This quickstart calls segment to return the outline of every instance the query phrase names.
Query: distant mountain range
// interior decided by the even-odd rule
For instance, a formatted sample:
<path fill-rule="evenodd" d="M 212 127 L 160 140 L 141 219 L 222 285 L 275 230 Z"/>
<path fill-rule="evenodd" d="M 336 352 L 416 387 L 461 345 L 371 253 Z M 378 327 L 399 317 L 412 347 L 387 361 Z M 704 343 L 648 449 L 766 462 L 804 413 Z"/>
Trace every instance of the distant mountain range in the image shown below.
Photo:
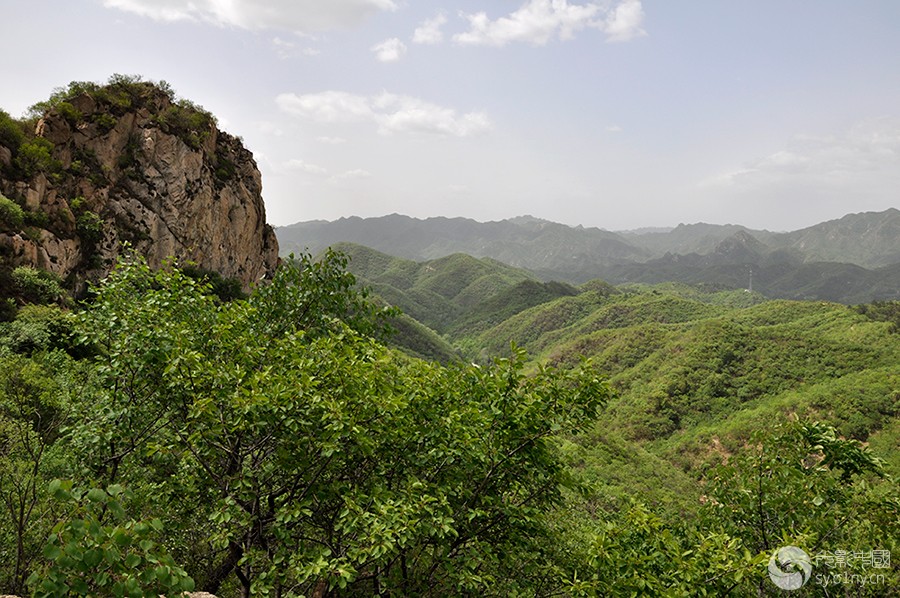
<path fill-rule="evenodd" d="M 827 300 L 848 303 L 900 298 L 900 210 L 892 208 L 885 211 L 854 214 L 795 231 L 779 233 L 749 229 L 740 225 L 682 224 L 672 229 L 647 229 L 617 233 L 595 228 L 574 227 L 526 216 L 485 223 L 463 218 L 439 218 L 417 219 L 396 214 L 377 218 L 346 217 L 336 221 L 308 221 L 275 229 L 283 255 L 303 251 L 316 252 L 345 241 L 369 247 L 387 254 L 416 261 L 432 260 L 460 252 L 478 258 L 487 257 L 530 272 L 543 281 L 556 280 L 576 284 L 599 278 L 615 284 L 630 282 L 656 283 L 670 281 L 710 285 L 715 288 L 751 288 L 771 297 Z"/>

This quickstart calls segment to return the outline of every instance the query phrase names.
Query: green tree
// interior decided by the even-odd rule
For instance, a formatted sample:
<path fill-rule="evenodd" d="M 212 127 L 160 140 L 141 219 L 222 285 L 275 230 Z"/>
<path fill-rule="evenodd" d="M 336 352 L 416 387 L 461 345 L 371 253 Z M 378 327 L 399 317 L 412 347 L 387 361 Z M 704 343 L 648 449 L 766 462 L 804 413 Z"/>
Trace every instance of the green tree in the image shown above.
<path fill-rule="evenodd" d="M 759 433 L 748 449 L 712 471 L 706 483 L 705 506 L 691 519 L 675 519 L 656 513 L 636 500 L 618 502 L 612 509 L 597 509 L 592 500 L 570 503 L 566 547 L 578 557 L 567 591 L 576 596 L 656 596 L 663 597 L 722 596 L 749 597 L 782 595 L 769 578 L 767 565 L 774 552 L 787 545 L 799 546 L 812 556 L 840 551 L 862 553 L 875 550 L 897 551 L 900 506 L 894 483 L 874 484 L 881 474 L 881 462 L 859 443 L 838 437 L 833 428 L 815 423 L 796 423 Z M 884 574 L 884 583 L 870 584 L 849 578 L 838 593 L 833 587 L 827 595 L 881 596 L 898 582 L 895 570 L 866 570 L 858 561 L 845 572 L 863 575 Z M 798 596 L 825 596 L 813 577 Z M 820 563 L 813 571 L 821 575 L 829 573 Z"/>
<path fill-rule="evenodd" d="M 57 172 L 61 169 L 61 163 L 52 156 L 53 143 L 42 137 L 34 137 L 23 142 L 19 147 L 14 163 L 25 178 L 30 178 L 39 173 L 46 173 L 51 174 Z"/>
<path fill-rule="evenodd" d="M 13 231 L 19 231 L 24 224 L 25 214 L 21 207 L 15 202 L 0 194 L 0 228 Z"/>
<path fill-rule="evenodd" d="M 219 302 L 209 295 L 209 288 L 176 270 L 153 272 L 140 262 L 118 268 L 99 290 L 95 303 L 83 318 L 84 339 L 97 347 L 101 387 L 77 406 L 85 421 L 68 436 L 92 480 L 129 486 L 145 498 L 141 511 L 161 517 L 181 546 L 174 552 L 205 590 L 216 591 L 236 580 L 244 595 L 355 594 L 447 595 L 503 587 L 522 592 L 524 580 L 551 568 L 538 560 L 524 576 L 509 556 L 532 551 L 539 538 L 549 537 L 543 514 L 560 501 L 560 488 L 569 478 L 551 440 L 556 433 L 579 430 L 591 422 L 608 396 L 608 389 L 587 364 L 573 372 L 543 370 L 525 377 L 522 353 L 488 367 L 464 366 L 444 367 L 396 355 L 368 335 L 381 330 L 376 317 L 383 312 L 360 296 L 341 256 L 330 253 L 317 263 L 307 256 L 285 263 L 273 280 L 245 301 Z"/>
<path fill-rule="evenodd" d="M 20 146 L 25 139 L 25 135 L 22 124 L 10 116 L 7 112 L 0 110 L 0 144 L 10 149 L 13 155 L 17 153 Z"/>
<path fill-rule="evenodd" d="M 12 273 L 12 279 L 19 294 L 25 301 L 33 303 L 45 303 L 65 302 L 66 294 L 62 287 L 59 277 L 51 272 L 34 268 L 30 266 L 17 266 Z"/>
<path fill-rule="evenodd" d="M 64 598 L 70 596 L 120 596 L 155 598 L 164 594 L 174 595 L 195 589 L 194 581 L 177 565 L 157 539 L 163 530 L 161 520 L 137 521 L 127 517 L 122 502 L 130 499 L 130 492 L 120 486 L 112 485 L 105 489 L 93 488 L 86 490 L 73 489 L 71 482 L 55 480 L 49 484 L 49 492 L 58 500 L 70 503 L 68 517 L 55 526 L 43 550 L 46 565 L 29 576 L 28 582 L 36 598 Z"/>
<path fill-rule="evenodd" d="M 42 543 L 52 524 L 53 515 L 46 491 L 48 476 L 53 474 L 60 461 L 54 445 L 65 419 L 61 382 L 52 371 L 61 369 L 66 357 L 49 355 L 41 360 L 15 356 L 0 358 L 0 587 L 18 593 L 25 589 L 25 581 L 39 556 Z"/>
<path fill-rule="evenodd" d="M 900 495 L 891 480 L 875 485 L 884 475 L 881 461 L 857 441 L 840 438 L 833 427 L 817 423 L 792 423 L 775 430 L 758 434 L 752 446 L 712 472 L 708 486 L 709 500 L 701 516 L 706 521 L 738 539 L 749 552 L 769 558 L 777 549 L 787 545 L 798 546 L 810 555 L 843 550 L 848 551 L 897 550 L 900 534 Z M 880 596 L 885 588 L 851 582 L 844 589 L 858 596 Z M 754 587 L 744 587 L 746 595 L 777 593 L 767 578 L 759 578 Z M 898 582 L 896 575 L 887 570 L 889 588 Z M 856 569 L 856 573 L 873 573 Z"/>

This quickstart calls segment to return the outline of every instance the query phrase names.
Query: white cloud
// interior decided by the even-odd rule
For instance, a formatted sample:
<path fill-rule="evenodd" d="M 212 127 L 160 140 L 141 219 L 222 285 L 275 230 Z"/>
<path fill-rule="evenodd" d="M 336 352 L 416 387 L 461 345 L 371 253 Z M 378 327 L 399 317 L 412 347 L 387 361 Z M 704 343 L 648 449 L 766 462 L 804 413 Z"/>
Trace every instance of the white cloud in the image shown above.
<path fill-rule="evenodd" d="M 354 25 L 379 11 L 395 11 L 398 6 L 394 0 L 330 0 L 323 2 L 316 0 L 103 0 L 104 6 L 121 10 L 161 21 L 197 21 L 210 23 L 219 26 L 229 26 L 252 30 L 270 29 L 303 32 L 326 30 Z"/>
<path fill-rule="evenodd" d="M 325 91 L 318 93 L 300 95 L 289 93 L 281 94 L 276 97 L 276 103 L 282 111 L 316 121 L 328 123 L 341 122 L 352 122 L 373 119 L 375 116 L 370 105 L 371 101 L 366 97 L 338 91 Z"/>
<path fill-rule="evenodd" d="M 434 133 L 462 137 L 470 136 L 485 132 L 490 129 L 490 122 L 486 114 L 480 112 L 457 115 L 455 110 L 426 102 L 417 98 L 385 92 L 374 98 L 374 105 L 378 112 L 377 121 L 381 133 Z"/>
<path fill-rule="evenodd" d="M 273 167 L 273 171 L 277 174 L 284 174 L 292 172 L 298 172 L 303 173 L 332 182 L 344 180 L 357 180 L 370 178 L 373 176 L 371 172 L 363 169 L 357 169 L 347 170 L 339 174 L 331 175 L 328 169 L 319 165 L 307 162 L 300 159 L 292 159 Z"/>
<path fill-rule="evenodd" d="M 640 28 L 644 15 L 640 0 L 624 0 L 610 10 L 599 3 L 571 4 L 566 0 L 530 0 L 517 10 L 504 17 L 492 21 L 484 11 L 472 14 L 461 14 L 469 23 L 469 31 L 453 35 L 453 40 L 460 45 L 483 45 L 501 47 L 514 42 L 522 42 L 537 45 L 544 45 L 553 39 L 568 40 L 573 38 L 576 32 L 589 28 L 606 32 L 608 41 L 625 41 L 646 33 Z"/>
<path fill-rule="evenodd" d="M 340 137 L 321 136 L 316 138 L 316 142 L 317 141 L 324 144 L 335 145 L 346 143 L 347 139 Z"/>
<path fill-rule="evenodd" d="M 606 127 L 606 131 L 612 133 L 618 133 L 623 131 L 623 128 L 618 125 L 614 124 Z"/>
<path fill-rule="evenodd" d="M 447 23 L 447 17 L 442 13 L 433 18 L 423 21 L 414 31 L 412 39 L 413 43 L 431 45 L 438 44 L 443 41 L 443 33 L 440 28 Z"/>
<path fill-rule="evenodd" d="M 703 187 L 757 189 L 761 187 L 790 183 L 795 184 L 869 187 L 885 180 L 896 180 L 900 175 L 900 119 L 894 118 L 882 118 L 862 122 L 840 135 L 824 136 L 799 135 L 790 140 L 787 147 L 751 161 L 739 168 L 709 177 L 699 184 Z"/>
<path fill-rule="evenodd" d="M 327 91 L 318 93 L 299 95 L 290 93 L 280 94 L 275 101 L 283 112 L 310 120 L 327 123 L 368 122 L 376 124 L 380 134 L 405 133 L 432 134 L 461 137 L 473 136 L 487 132 L 492 126 L 488 117 L 483 111 L 458 114 L 454 109 L 437 105 L 414 97 L 384 92 L 376 96 L 363 96 L 337 91 Z"/>
<path fill-rule="evenodd" d="M 641 27 L 644 16 L 641 0 L 625 0 L 608 13 L 602 28 L 607 35 L 607 42 L 622 42 L 646 35 L 645 31 Z"/>
<path fill-rule="evenodd" d="M 310 57 L 319 55 L 321 52 L 317 49 L 306 46 L 301 46 L 294 42 L 275 37 L 272 42 L 276 52 L 279 58 L 286 59 L 299 55 Z"/>
<path fill-rule="evenodd" d="M 329 174 L 326 168 L 297 159 L 292 159 L 283 164 L 282 170 L 293 171 L 299 171 L 315 175 L 323 176 Z"/>
<path fill-rule="evenodd" d="M 264 134 L 273 136 L 280 137 L 284 135 L 284 131 L 275 123 L 268 121 L 257 121 L 255 124 L 260 132 Z"/>
<path fill-rule="evenodd" d="M 371 51 L 375 53 L 378 61 L 385 62 L 396 62 L 406 53 L 407 47 L 402 41 L 397 38 L 390 38 L 372 47 Z"/>
<path fill-rule="evenodd" d="M 349 170 L 333 178 L 344 180 L 364 179 L 369 178 L 373 176 L 370 172 L 363 169 L 356 169 L 352 170 Z"/>

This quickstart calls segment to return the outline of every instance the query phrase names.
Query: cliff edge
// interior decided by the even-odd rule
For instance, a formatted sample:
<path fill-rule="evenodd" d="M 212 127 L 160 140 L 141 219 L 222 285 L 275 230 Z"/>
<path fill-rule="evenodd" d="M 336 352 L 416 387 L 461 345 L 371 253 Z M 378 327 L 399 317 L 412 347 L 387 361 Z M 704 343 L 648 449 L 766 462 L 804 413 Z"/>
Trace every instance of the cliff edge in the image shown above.
<path fill-rule="evenodd" d="M 0 193 L 7 198 L 0 208 L 0 267 L 7 270 L 23 264 L 56 273 L 71 289 L 83 288 L 85 282 L 102 278 L 109 272 L 126 242 L 155 268 L 171 257 L 240 281 L 244 288 L 272 273 L 278 261 L 278 245 L 273 229 L 266 224 L 260 173 L 252 156 L 239 139 L 219 130 L 212 115 L 190 102 L 178 99 L 167 85 L 117 75 L 107 84 L 74 83 L 32 109 L 32 119 L 18 122 L 2 112 L 0 126 Z"/>

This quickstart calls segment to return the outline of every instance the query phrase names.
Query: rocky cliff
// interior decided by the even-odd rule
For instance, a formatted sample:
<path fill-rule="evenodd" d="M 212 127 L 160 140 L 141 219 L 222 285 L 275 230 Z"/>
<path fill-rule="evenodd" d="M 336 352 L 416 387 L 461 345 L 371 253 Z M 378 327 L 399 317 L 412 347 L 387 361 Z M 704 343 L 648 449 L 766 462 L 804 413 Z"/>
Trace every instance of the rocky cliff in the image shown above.
<path fill-rule="evenodd" d="M 266 221 L 261 191 L 261 175 L 251 154 L 238 139 L 219 130 L 212 115 L 187 101 L 178 101 L 167 85 L 120 77 L 103 86 L 75 82 L 43 105 L 44 110 L 24 127 L 35 126 L 19 138 L 10 134 L 0 136 L 0 192 L 23 208 L 20 227 L 13 216 L 0 223 L 0 259 L 4 268 L 29 265 L 53 272 L 75 289 L 108 273 L 126 242 L 146 259 L 155 268 L 171 257 L 240 281 L 245 288 L 274 271 L 278 257 L 277 239 Z"/>

